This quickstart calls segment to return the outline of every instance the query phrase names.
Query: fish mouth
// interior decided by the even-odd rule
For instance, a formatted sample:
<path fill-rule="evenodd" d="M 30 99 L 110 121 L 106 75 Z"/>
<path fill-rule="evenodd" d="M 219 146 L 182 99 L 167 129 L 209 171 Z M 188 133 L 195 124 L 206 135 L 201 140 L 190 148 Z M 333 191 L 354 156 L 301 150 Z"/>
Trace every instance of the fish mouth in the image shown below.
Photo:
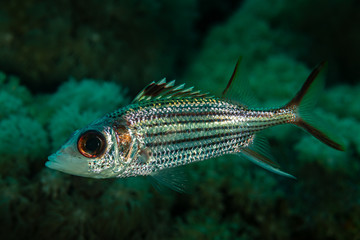
<path fill-rule="evenodd" d="M 51 169 L 78 176 L 88 176 L 89 174 L 88 168 L 88 164 L 86 160 L 68 154 L 61 149 L 57 152 L 53 154 L 48 157 L 48 161 L 45 164 L 45 166 Z"/>
<path fill-rule="evenodd" d="M 51 169 L 57 170 L 61 171 L 61 166 L 60 168 L 61 164 L 55 159 L 57 159 L 57 155 L 59 154 L 55 153 L 51 155 L 48 157 L 48 161 L 45 164 L 45 166 Z"/>

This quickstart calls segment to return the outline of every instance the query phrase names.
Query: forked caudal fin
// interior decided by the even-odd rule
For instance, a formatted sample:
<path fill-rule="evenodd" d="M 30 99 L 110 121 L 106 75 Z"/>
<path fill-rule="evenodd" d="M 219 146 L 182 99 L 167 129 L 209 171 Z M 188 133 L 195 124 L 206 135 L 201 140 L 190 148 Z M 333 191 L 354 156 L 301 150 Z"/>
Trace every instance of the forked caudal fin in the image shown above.
<path fill-rule="evenodd" d="M 316 101 L 314 99 L 323 85 L 320 78 L 316 81 L 317 77 L 326 64 L 326 62 L 321 62 L 310 74 L 300 90 L 296 95 L 289 103 L 284 106 L 284 108 L 288 108 L 295 109 L 296 114 L 296 118 L 294 124 L 299 127 L 303 129 L 318 139 L 322 142 L 335 149 L 342 151 L 344 151 L 344 146 L 322 131 L 316 128 L 312 124 L 313 120 L 311 119 L 310 112 Z"/>
<path fill-rule="evenodd" d="M 314 127 L 313 122 L 310 115 L 310 111 L 316 102 L 316 96 L 319 95 L 318 92 L 322 87 L 322 79 L 315 80 L 323 68 L 327 63 L 322 62 L 312 71 L 300 90 L 290 102 L 280 109 L 288 109 L 295 114 L 295 120 L 293 124 L 303 129 L 327 145 L 335 149 L 343 151 L 344 149 L 343 145 L 339 143 L 323 131 Z M 253 141 L 253 143 L 250 147 L 242 149 L 239 153 L 240 156 L 244 156 L 254 163 L 270 171 L 283 176 L 294 178 L 293 176 L 280 170 L 279 166 L 273 159 L 269 153 L 267 143 L 257 133 Z M 233 79 L 231 77 L 229 85 L 230 85 Z M 236 66 L 234 71 L 236 71 L 238 66 Z"/>

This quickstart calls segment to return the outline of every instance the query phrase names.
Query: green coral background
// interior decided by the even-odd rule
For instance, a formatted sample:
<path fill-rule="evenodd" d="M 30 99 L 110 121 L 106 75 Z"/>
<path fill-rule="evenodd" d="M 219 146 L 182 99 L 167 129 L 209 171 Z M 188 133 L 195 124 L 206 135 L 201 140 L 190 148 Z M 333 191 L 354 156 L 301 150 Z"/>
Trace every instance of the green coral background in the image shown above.
<path fill-rule="evenodd" d="M 360 85 L 359 80 L 360 58 L 360 4 L 355 0 L 303 0 L 189 1 L 145 0 L 61 1 L 13 0 L 2 3 L 0 7 L 0 175 L 0 239 L 279 239 L 360 239 Z M 237 80 L 246 79 L 258 105 L 268 107 L 284 104 L 294 95 L 315 65 L 325 58 L 329 62 L 326 77 L 326 85 L 313 112 L 313 118 L 343 139 L 347 151 L 339 152 L 331 149 L 299 129 L 283 126 L 266 131 L 273 154 L 284 170 L 296 176 L 297 181 L 275 175 L 234 156 L 226 156 L 190 165 L 185 169 L 192 193 L 157 192 L 145 178 L 96 180 L 67 175 L 44 167 L 47 156 L 59 148 L 72 132 L 104 114 L 129 103 L 132 97 L 148 83 L 166 76 L 218 95 L 225 86 L 240 54 L 243 58 Z"/>

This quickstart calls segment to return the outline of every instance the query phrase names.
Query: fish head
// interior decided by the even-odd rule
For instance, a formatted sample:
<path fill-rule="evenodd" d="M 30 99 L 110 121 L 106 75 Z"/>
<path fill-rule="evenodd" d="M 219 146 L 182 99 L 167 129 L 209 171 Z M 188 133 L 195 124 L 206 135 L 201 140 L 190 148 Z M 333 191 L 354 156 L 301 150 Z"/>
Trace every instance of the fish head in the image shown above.
<path fill-rule="evenodd" d="M 105 119 L 101 119 L 81 129 L 75 131 L 66 143 L 55 153 L 48 157 L 48 160 L 45 165 L 49 168 L 73 175 L 94 178 L 104 178 L 117 177 L 122 170 L 124 163 L 126 163 L 130 147 L 132 144 L 132 138 L 125 124 L 115 124 Z"/>

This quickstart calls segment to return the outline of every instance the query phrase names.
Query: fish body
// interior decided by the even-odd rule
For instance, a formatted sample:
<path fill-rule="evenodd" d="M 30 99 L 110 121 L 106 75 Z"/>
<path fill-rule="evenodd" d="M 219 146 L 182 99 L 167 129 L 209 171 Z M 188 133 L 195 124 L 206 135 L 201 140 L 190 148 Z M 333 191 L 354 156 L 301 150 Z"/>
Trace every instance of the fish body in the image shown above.
<path fill-rule="evenodd" d="M 291 111 L 278 110 L 260 111 L 249 110 L 239 105 L 233 104 L 220 99 L 208 98 L 194 98 L 190 99 L 169 100 L 150 102 L 136 106 L 130 106 L 128 110 L 116 112 L 107 116 L 116 128 L 118 121 L 125 123 L 129 130 L 136 140 L 136 149 L 130 149 L 136 153 L 128 152 L 126 162 L 130 162 L 125 171 L 121 172 L 117 177 L 125 177 L 141 175 L 148 175 L 160 170 L 196 162 L 226 154 L 236 153 L 249 146 L 253 143 L 256 132 L 271 126 L 288 122 L 294 121 L 295 117 Z M 130 156 L 135 156 L 141 160 L 131 162 Z"/>
<path fill-rule="evenodd" d="M 255 109 L 224 98 L 216 98 L 192 89 L 185 89 L 181 86 L 175 86 L 174 81 L 168 83 L 164 80 L 149 85 L 134 99 L 133 103 L 112 113 L 106 115 L 80 130 L 76 131 L 67 143 L 56 153 L 50 156 L 46 166 L 57 170 L 76 175 L 97 178 L 144 176 L 154 176 L 169 169 L 227 154 L 238 154 L 246 157 L 253 162 L 271 171 L 282 175 L 291 177 L 291 175 L 283 172 L 266 151 L 262 141 L 257 140 L 259 132 L 264 129 L 281 124 L 294 124 L 304 129 L 329 146 L 339 150 L 343 150 L 342 146 L 306 122 L 301 116 L 302 104 L 303 100 L 320 70 L 323 65 L 321 65 L 312 72 L 302 88 L 290 102 L 283 107 L 270 109 Z M 231 85 L 237 69 L 237 65 L 227 87 Z"/>

